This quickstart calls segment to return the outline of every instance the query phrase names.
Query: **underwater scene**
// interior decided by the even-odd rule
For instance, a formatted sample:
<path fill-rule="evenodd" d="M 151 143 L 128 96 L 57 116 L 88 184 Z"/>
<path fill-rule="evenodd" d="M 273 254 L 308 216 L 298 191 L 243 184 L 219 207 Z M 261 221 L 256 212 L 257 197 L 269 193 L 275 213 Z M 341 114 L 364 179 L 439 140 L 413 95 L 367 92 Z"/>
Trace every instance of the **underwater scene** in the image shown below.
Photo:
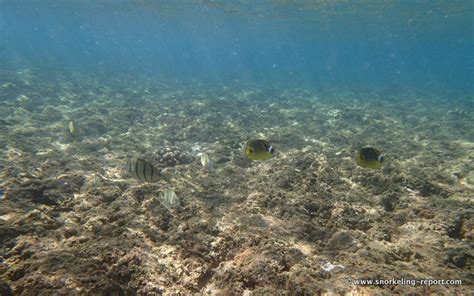
<path fill-rule="evenodd" d="M 0 295 L 414 295 L 471 295 L 474 287 L 474 1 L 304 0 L 176 0 L 97 0 L 0 0 Z"/>

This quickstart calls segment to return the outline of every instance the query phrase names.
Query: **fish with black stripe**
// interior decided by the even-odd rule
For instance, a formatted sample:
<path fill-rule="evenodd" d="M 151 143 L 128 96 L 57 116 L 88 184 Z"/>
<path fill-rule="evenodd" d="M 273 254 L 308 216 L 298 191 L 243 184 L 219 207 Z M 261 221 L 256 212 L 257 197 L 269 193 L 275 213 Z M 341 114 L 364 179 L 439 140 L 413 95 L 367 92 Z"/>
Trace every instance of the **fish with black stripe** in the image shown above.
<path fill-rule="evenodd" d="M 145 160 L 141 158 L 137 157 L 131 157 L 127 162 L 126 169 L 129 174 L 134 178 L 142 182 L 155 182 L 162 178 L 166 179 L 157 168 L 156 168 L 151 164 Z"/>

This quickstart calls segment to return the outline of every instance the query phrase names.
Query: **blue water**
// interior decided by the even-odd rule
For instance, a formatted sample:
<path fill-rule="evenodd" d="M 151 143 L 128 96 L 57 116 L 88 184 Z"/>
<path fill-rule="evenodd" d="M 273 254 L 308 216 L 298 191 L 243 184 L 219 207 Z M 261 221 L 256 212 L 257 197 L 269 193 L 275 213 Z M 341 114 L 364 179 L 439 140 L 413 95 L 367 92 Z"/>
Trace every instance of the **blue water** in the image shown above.
<path fill-rule="evenodd" d="M 0 5 L 0 66 L 5 69 L 32 69 L 36 71 L 61 75 L 80 72 L 95 77 L 117 77 L 152 78 L 157 80 L 183 82 L 195 81 L 222 85 L 243 84 L 283 87 L 288 86 L 321 89 L 330 88 L 362 90 L 397 88 L 472 94 L 474 87 L 474 5 L 472 1 L 352 1 L 318 1 L 281 1 L 65 1 L 1 0 Z"/>

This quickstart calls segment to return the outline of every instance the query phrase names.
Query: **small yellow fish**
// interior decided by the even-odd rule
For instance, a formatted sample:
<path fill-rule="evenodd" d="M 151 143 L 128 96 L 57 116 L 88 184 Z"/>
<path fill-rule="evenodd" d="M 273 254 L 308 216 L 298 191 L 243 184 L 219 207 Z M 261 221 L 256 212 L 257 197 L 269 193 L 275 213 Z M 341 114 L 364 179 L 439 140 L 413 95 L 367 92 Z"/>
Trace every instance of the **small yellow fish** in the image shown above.
<path fill-rule="evenodd" d="M 78 134 L 78 128 L 76 122 L 73 120 L 71 120 L 68 125 L 68 129 L 70 134 L 74 137 L 76 137 Z"/>
<path fill-rule="evenodd" d="M 211 161 L 207 153 L 202 153 L 200 156 L 201 163 L 203 167 L 209 170 L 213 170 L 214 166 L 212 159 Z"/>
<path fill-rule="evenodd" d="M 366 168 L 377 169 L 381 167 L 384 159 L 383 155 L 376 149 L 371 147 L 366 147 L 359 149 L 356 154 L 356 163 L 360 166 Z"/>
<path fill-rule="evenodd" d="M 260 139 L 256 139 L 258 140 L 252 140 L 248 141 L 245 145 L 245 153 L 248 158 L 252 160 L 264 160 L 268 159 L 272 157 L 275 151 L 268 141 Z"/>

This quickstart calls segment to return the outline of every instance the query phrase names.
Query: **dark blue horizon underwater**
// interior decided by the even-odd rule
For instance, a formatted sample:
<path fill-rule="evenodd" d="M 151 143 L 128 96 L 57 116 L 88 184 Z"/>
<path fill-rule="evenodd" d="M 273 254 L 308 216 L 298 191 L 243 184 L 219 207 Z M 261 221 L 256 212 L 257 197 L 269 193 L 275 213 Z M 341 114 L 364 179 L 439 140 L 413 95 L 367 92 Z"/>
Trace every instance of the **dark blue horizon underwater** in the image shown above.
<path fill-rule="evenodd" d="M 471 96 L 474 89 L 474 5 L 472 1 L 78 1 L 21 1 L 0 0 L 0 67 L 9 70 L 30 69 L 38 73 L 52 76 L 79 73 L 94 79 L 109 78 L 150 79 L 183 83 L 196 82 L 220 86 L 231 85 L 246 85 L 277 88 L 294 87 L 313 89 L 346 89 L 360 91 L 368 90 L 399 89 L 420 90 L 442 95 L 447 92 Z"/>

